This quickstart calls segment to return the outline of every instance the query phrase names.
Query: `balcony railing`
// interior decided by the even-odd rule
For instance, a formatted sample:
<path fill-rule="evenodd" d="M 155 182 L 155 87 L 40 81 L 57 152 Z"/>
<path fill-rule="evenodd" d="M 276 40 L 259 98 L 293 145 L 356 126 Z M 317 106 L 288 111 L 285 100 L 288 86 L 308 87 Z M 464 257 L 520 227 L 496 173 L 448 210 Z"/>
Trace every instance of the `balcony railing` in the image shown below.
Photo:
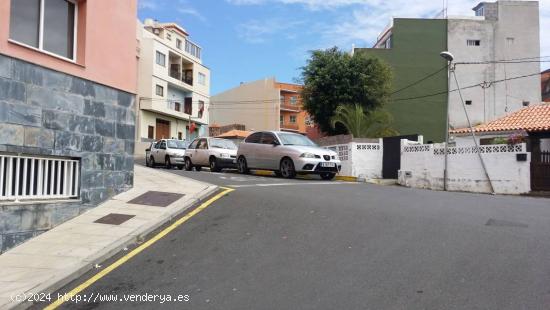
<path fill-rule="evenodd" d="M 285 102 L 281 102 L 280 107 L 283 110 L 300 111 L 301 111 L 301 105 L 296 104 L 292 104 Z"/>
<path fill-rule="evenodd" d="M 294 130 L 299 130 L 299 128 L 298 124 L 294 123 L 281 123 L 280 125 L 281 129 Z"/>

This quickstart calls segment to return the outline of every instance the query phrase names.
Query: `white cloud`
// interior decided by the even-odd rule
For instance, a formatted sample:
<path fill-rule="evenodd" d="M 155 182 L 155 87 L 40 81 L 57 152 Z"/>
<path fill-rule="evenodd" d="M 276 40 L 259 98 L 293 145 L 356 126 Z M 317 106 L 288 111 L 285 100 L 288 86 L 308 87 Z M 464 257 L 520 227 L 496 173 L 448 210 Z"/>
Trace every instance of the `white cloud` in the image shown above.
<path fill-rule="evenodd" d="M 200 20 L 204 22 L 206 21 L 206 19 L 200 12 L 193 8 L 189 7 L 181 7 L 176 10 L 179 12 L 179 13 L 188 15 L 193 16 Z"/>
<path fill-rule="evenodd" d="M 138 0 L 138 9 L 142 9 L 155 10 L 158 8 L 157 3 L 155 0 Z"/>
<path fill-rule="evenodd" d="M 291 40 L 296 38 L 295 30 L 305 23 L 301 21 L 291 21 L 276 18 L 263 20 L 252 20 L 237 26 L 238 36 L 245 41 L 252 44 L 264 43 L 274 36 L 279 35 L 284 35 L 286 38 Z"/>
<path fill-rule="evenodd" d="M 256 5 L 277 3 L 291 5 L 300 5 L 310 10 L 327 10 L 346 7 L 336 20 L 323 24 L 309 25 L 307 30 L 296 29 L 304 34 L 316 31 L 321 40 L 316 46 L 308 48 L 328 47 L 336 45 L 345 49 L 349 49 L 353 43 L 359 46 L 370 46 L 375 42 L 378 35 L 390 21 L 392 17 L 433 17 L 443 10 L 442 2 L 438 0 L 418 0 L 414 1 L 406 0 L 225 0 L 229 3 L 236 5 Z M 280 31 L 286 31 L 288 28 L 272 25 L 268 22 L 253 21 L 243 26 L 244 36 L 252 41 L 261 42 L 265 41 L 267 36 L 274 35 Z M 550 0 L 540 0 L 541 56 L 550 56 Z M 473 15 L 472 8 L 482 0 L 461 0 L 459 1 L 449 1 L 448 15 Z M 543 68 L 550 67 L 550 63 L 544 63 Z M 305 51 L 308 49 L 304 46 L 298 49 Z"/>

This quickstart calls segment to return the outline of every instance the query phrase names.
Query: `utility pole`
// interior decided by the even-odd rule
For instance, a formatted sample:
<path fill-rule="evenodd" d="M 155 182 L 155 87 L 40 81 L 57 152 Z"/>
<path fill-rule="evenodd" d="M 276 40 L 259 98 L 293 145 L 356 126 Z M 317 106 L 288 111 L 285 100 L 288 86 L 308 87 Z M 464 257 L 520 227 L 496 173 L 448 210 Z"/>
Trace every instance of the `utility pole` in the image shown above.
<path fill-rule="evenodd" d="M 451 74 L 451 70 L 453 70 L 453 66 L 452 63 L 455 57 L 449 52 L 444 51 L 440 53 L 440 56 L 446 60 L 448 64 L 448 83 L 447 102 L 446 127 L 445 138 L 446 136 L 445 143 L 444 166 L 444 174 L 443 187 L 446 192 L 448 189 L 448 155 L 449 135 L 450 119 L 449 121 L 450 107 L 450 96 Z"/>

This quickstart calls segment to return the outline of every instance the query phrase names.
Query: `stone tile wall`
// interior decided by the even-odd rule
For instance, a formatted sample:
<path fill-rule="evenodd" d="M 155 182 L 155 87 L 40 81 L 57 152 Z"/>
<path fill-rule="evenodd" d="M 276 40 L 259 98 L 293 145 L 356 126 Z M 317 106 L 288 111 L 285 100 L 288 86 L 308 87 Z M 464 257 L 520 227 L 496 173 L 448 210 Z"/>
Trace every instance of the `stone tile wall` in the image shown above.
<path fill-rule="evenodd" d="M 79 201 L 19 205 L 0 202 L 0 253 L 5 250 L 41 232 L 49 229 L 77 215 L 116 194 L 131 188 L 133 184 L 133 160 L 135 125 L 135 95 L 121 91 L 83 79 L 48 69 L 6 56 L 0 55 L 0 152 L 30 155 L 57 156 L 78 158 L 81 162 L 81 189 Z"/>

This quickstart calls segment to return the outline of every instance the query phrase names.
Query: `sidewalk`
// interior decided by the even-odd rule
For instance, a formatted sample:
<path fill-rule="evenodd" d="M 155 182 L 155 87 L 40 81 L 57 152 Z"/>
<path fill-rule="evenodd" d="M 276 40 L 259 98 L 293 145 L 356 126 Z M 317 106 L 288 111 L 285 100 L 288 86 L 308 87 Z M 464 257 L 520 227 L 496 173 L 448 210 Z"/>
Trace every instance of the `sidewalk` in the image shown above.
<path fill-rule="evenodd" d="M 157 169 L 151 169 L 136 165 L 135 170 L 134 188 L 113 198 L 97 207 L 38 236 L 0 255 L 0 309 L 23 308 L 30 305 L 12 301 L 13 296 L 35 293 L 50 293 L 57 290 L 123 249 L 127 245 L 134 243 L 159 227 L 189 207 L 218 190 L 216 186 L 186 178 Z M 105 223 L 95 223 L 101 217 Z"/>

